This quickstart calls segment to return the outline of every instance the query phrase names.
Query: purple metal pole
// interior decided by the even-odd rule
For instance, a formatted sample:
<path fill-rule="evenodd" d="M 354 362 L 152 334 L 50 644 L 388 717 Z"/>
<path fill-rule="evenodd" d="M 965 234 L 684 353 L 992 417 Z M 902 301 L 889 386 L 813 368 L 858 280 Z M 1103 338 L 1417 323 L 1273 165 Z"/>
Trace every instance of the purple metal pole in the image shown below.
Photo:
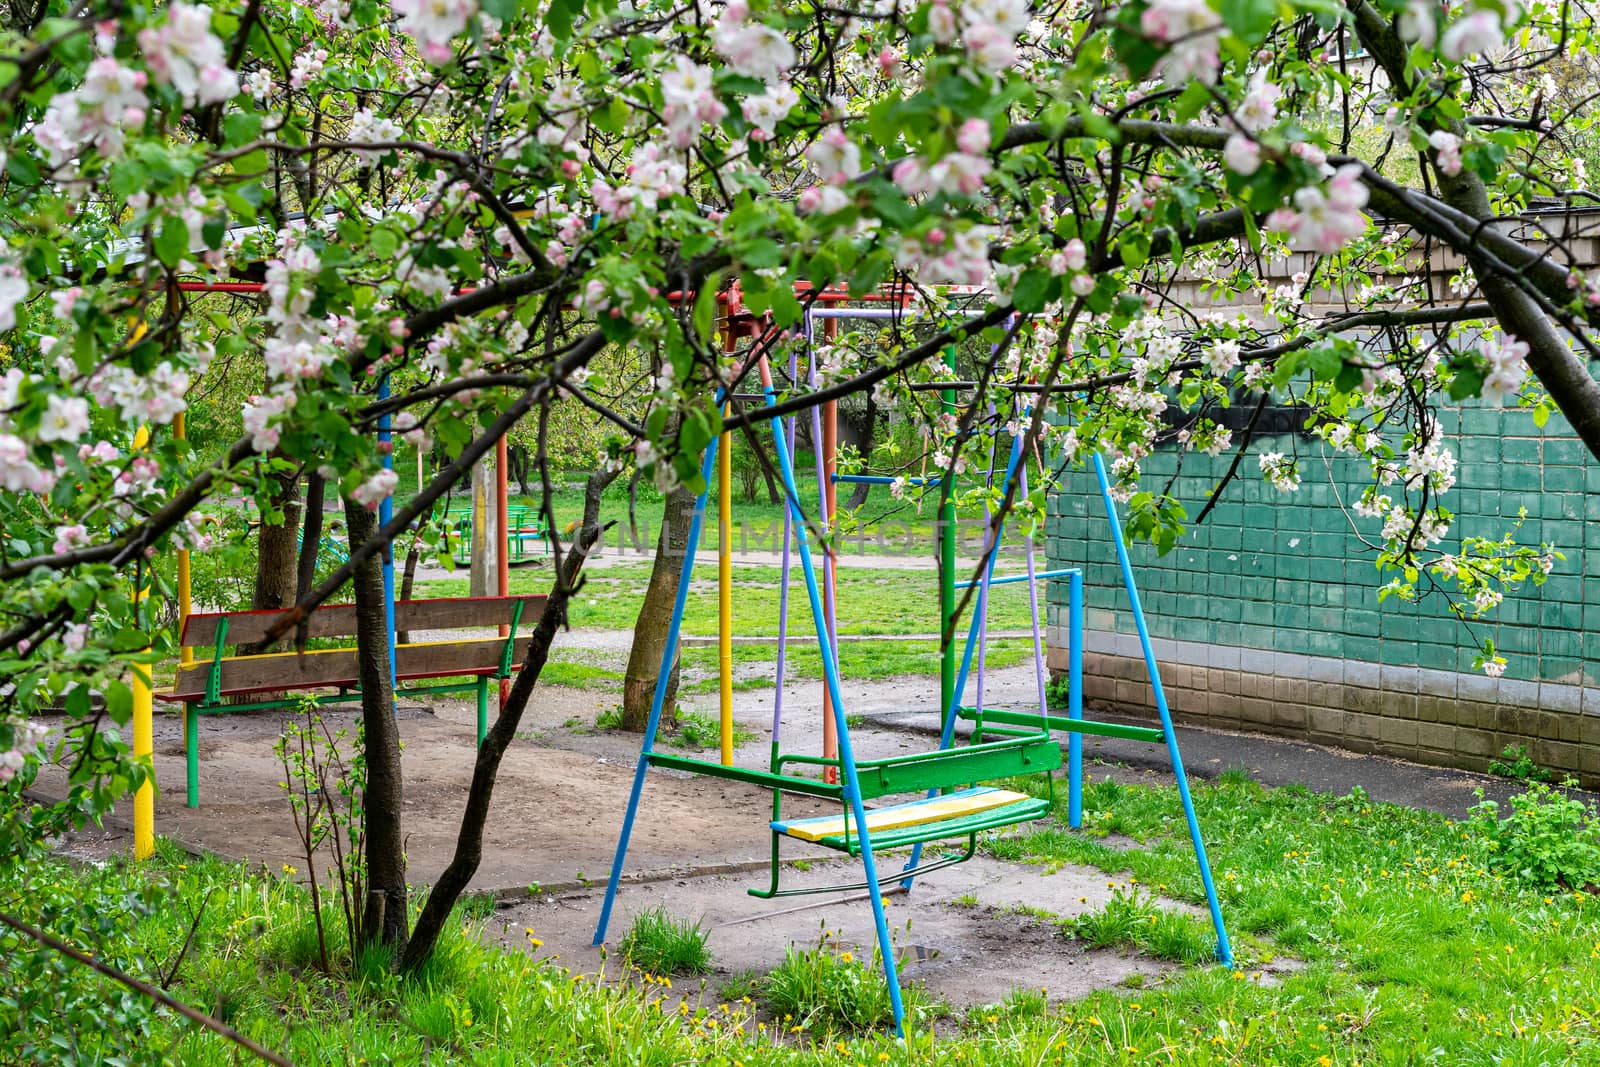
<path fill-rule="evenodd" d="M 1034 540 L 1030 531 L 1025 537 L 1026 566 L 1035 657 L 1035 669 L 1040 715 L 1048 714 L 1046 675 L 1038 600 L 1038 591 L 1035 568 Z M 1026 472 L 1026 458 L 1024 457 L 1020 471 L 1019 490 L 1025 500 L 1028 494 L 1028 484 Z"/>
<path fill-rule="evenodd" d="M 790 508 L 785 507 L 783 517 L 783 542 L 780 575 L 779 633 L 777 642 L 775 671 L 776 679 L 771 746 L 774 753 L 778 751 L 780 738 L 783 698 L 786 680 L 785 674 L 788 604 L 791 570 L 791 545 L 792 533 Z M 793 454 L 796 432 L 795 418 L 784 419 L 789 453 Z M 792 347 L 788 367 L 791 382 L 796 380 L 798 349 Z"/>

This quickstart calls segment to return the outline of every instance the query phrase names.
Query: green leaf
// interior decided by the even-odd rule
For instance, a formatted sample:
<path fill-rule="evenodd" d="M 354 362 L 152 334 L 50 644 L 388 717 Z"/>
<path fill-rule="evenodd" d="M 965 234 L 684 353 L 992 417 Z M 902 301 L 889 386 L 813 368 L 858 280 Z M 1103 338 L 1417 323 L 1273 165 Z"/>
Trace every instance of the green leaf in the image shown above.
<path fill-rule="evenodd" d="M 256 139 L 262 127 L 262 117 L 256 114 L 236 111 L 224 117 L 223 128 L 226 144 L 230 146 L 243 145 Z"/>
<path fill-rule="evenodd" d="M 564 41 L 571 37 L 574 22 L 583 14 L 586 0 L 553 0 L 546 14 L 546 25 L 557 40 Z"/>
<path fill-rule="evenodd" d="M 1227 27 L 1248 44 L 1254 44 L 1260 41 L 1276 20 L 1276 0 L 1222 0 L 1219 13 Z"/>
<path fill-rule="evenodd" d="M 181 217 L 169 216 L 163 221 L 154 241 L 156 254 L 162 263 L 170 267 L 175 266 L 188 255 L 190 238 L 187 224 Z"/>
<path fill-rule="evenodd" d="M 703 281 L 696 296 L 693 313 L 693 322 L 697 335 L 703 339 L 711 339 L 715 325 L 718 288 L 720 275 L 714 274 Z"/>
<path fill-rule="evenodd" d="M 491 16 L 503 22 L 509 21 L 519 13 L 521 6 L 521 0 L 482 0 L 482 9 Z"/>
<path fill-rule="evenodd" d="M 1047 271 L 1036 268 L 1024 272 L 1013 290 L 1012 301 L 1016 310 L 1025 314 L 1033 314 L 1043 309 L 1058 289 L 1058 280 Z"/>

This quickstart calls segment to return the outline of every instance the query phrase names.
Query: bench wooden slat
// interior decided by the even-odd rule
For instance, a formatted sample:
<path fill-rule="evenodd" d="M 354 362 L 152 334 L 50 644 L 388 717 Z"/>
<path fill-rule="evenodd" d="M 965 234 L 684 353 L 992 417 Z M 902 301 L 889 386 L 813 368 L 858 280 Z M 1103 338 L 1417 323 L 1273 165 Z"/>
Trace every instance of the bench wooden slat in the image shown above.
<path fill-rule="evenodd" d="M 358 669 L 355 649 L 330 649 L 297 653 L 293 652 L 226 658 L 222 661 L 219 694 L 226 695 L 358 685 Z M 498 638 L 397 645 L 396 653 L 397 678 L 404 680 L 497 673 L 505 640 Z M 180 667 L 172 690 L 157 695 L 168 700 L 202 700 L 206 694 L 206 684 L 212 664 L 207 661 Z M 526 657 L 530 637 L 517 637 L 512 662 L 514 668 Z"/>
<path fill-rule="evenodd" d="M 396 601 L 396 629 L 401 631 L 463 628 L 509 624 L 516 601 L 524 603 L 521 625 L 531 629 L 542 612 L 546 596 L 531 594 L 504 598 L 496 597 L 417 599 Z M 283 610 L 190 614 L 181 637 L 182 645 L 209 646 L 214 644 L 220 621 L 226 617 L 230 623 L 226 639 L 229 645 L 256 643 L 264 639 L 271 626 L 287 613 Z M 355 605 L 351 604 L 324 604 L 311 613 L 309 627 L 310 638 L 354 636 L 356 629 Z"/>

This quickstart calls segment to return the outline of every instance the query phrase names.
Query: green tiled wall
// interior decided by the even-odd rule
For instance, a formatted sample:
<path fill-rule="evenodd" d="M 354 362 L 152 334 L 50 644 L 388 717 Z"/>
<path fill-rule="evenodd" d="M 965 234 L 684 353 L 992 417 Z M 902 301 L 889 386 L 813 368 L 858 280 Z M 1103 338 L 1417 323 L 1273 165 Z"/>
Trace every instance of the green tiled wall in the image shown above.
<path fill-rule="evenodd" d="M 1280 494 L 1262 481 L 1253 451 L 1211 515 L 1164 558 L 1147 545 L 1133 545 L 1131 555 L 1153 637 L 1447 670 L 1471 671 L 1476 637 L 1448 614 L 1439 596 L 1411 604 L 1377 598 L 1383 580 L 1355 529 L 1375 540 L 1378 522 L 1342 511 L 1370 481 L 1366 463 L 1335 455 L 1316 440 L 1284 435 L 1258 440 L 1253 449 L 1298 454 L 1303 484 L 1295 494 Z M 1458 516 L 1448 546 L 1464 535 L 1499 537 L 1526 507 L 1522 541 L 1552 540 L 1566 556 L 1544 586 L 1511 594 L 1478 633 L 1492 636 L 1509 661 L 1505 678 L 1600 685 L 1600 521 L 1600 467 L 1558 414 L 1541 430 L 1526 411 L 1471 406 L 1444 410 L 1439 421 L 1459 459 L 1458 483 L 1443 501 Z M 1051 502 L 1048 532 L 1051 564 L 1084 566 L 1089 629 L 1133 633 L 1093 472 L 1079 471 Z M 1143 463 L 1145 487 L 1159 489 L 1178 471 L 1174 492 L 1194 517 L 1232 459 L 1188 453 L 1165 449 Z M 1065 583 L 1050 583 L 1051 624 L 1064 627 Z"/>

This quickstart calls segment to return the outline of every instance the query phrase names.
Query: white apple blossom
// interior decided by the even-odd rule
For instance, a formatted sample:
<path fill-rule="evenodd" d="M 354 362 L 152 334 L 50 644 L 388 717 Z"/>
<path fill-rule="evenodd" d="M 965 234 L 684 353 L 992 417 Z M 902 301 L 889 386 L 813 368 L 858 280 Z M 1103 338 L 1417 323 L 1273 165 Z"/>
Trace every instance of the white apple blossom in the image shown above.
<path fill-rule="evenodd" d="M 170 84 L 178 91 L 187 106 L 221 103 L 231 99 L 241 91 L 237 73 L 228 68 L 223 42 L 210 31 L 211 9 L 205 5 L 192 6 L 176 0 L 168 6 L 166 21 L 159 27 L 149 27 L 139 32 L 138 41 L 154 80 L 159 84 Z"/>
<path fill-rule="evenodd" d="M 1398 32 L 1401 39 L 1408 43 L 1415 43 L 1426 49 L 1433 48 L 1437 40 L 1437 23 L 1441 5 L 1435 0 L 1408 0 L 1405 8 L 1401 13 L 1398 20 Z"/>
<path fill-rule="evenodd" d="M 9 261 L 0 261 L 0 334 L 16 328 L 17 320 L 16 308 L 27 299 L 30 291 L 28 279 L 22 270 L 16 263 Z"/>
<path fill-rule="evenodd" d="M 1505 33 L 1499 13 L 1488 9 L 1472 9 L 1446 29 L 1440 42 L 1440 52 L 1448 59 L 1454 62 L 1460 62 L 1471 56 L 1496 51 L 1505 43 Z M 1513 21 L 1516 16 L 1515 6 L 1511 5 L 1508 15 Z"/>
<path fill-rule="evenodd" d="M 425 61 L 435 65 L 447 64 L 453 57 L 453 40 L 464 31 L 468 22 L 478 11 L 478 0 L 391 0 L 391 7 L 400 18 L 400 28 L 414 39 L 419 53 Z"/>

